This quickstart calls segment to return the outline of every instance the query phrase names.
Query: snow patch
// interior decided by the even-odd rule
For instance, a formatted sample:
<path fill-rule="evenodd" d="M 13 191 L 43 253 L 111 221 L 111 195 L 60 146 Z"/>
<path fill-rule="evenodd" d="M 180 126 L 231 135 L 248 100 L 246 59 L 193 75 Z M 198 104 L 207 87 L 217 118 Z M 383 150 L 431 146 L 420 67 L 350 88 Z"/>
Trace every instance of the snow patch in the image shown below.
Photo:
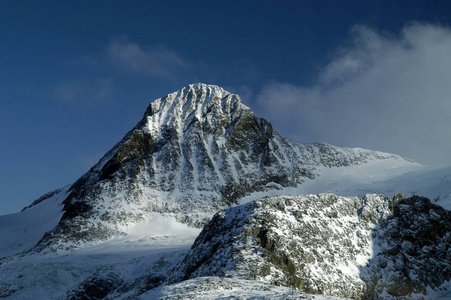
<path fill-rule="evenodd" d="M 150 213 L 144 220 L 135 224 L 120 228 L 124 232 L 132 238 L 143 238 L 161 236 L 178 236 L 186 238 L 190 238 L 195 239 L 201 230 L 201 229 L 190 227 L 187 225 L 176 221 L 173 217 L 167 216 L 162 215 L 158 213 Z"/>

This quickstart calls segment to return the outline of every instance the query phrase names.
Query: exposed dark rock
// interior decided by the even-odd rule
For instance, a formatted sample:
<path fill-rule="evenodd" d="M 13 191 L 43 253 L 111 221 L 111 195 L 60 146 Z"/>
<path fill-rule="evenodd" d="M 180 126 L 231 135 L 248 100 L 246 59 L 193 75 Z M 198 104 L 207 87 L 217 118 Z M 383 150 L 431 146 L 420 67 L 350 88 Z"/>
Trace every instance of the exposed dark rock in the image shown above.
<path fill-rule="evenodd" d="M 74 300 L 92 300 L 103 299 L 109 294 L 123 284 L 123 281 L 118 274 L 113 271 L 108 272 L 104 272 L 98 271 L 93 274 L 86 279 L 79 285 L 78 289 L 73 291 L 69 292 L 67 299 Z"/>

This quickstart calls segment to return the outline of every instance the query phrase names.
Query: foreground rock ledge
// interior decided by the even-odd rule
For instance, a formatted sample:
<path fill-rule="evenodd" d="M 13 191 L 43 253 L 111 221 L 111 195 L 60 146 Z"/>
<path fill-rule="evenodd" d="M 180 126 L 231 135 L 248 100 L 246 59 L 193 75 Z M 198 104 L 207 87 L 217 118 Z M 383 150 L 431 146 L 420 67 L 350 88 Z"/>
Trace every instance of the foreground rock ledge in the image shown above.
<path fill-rule="evenodd" d="M 300 196 L 282 196 L 260 200 L 219 212 L 199 235 L 188 254 L 172 273 L 171 282 L 206 276 L 232 277 L 257 280 L 270 284 L 294 287 L 305 292 L 327 294 L 356 299 L 420 299 L 429 293 L 443 289 L 442 284 L 451 279 L 451 232 L 451 213 L 432 203 L 428 199 L 416 196 L 405 198 L 399 195 L 392 199 L 377 195 L 368 195 L 362 199 L 341 197 L 331 194 Z"/>

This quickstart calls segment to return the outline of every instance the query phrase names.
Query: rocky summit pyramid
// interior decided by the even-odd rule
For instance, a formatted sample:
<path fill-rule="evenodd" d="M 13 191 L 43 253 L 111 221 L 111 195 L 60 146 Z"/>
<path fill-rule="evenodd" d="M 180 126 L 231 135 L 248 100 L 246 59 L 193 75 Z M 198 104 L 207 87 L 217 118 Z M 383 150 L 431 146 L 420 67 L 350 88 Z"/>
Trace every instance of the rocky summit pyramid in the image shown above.
<path fill-rule="evenodd" d="M 239 96 L 228 92 L 217 86 L 202 84 L 194 84 L 152 102 L 139 123 L 93 167 L 69 188 L 52 193 L 66 193 L 62 218 L 56 227 L 45 234 L 35 249 L 70 249 L 86 242 L 104 240 L 118 234 L 124 234 L 121 228 L 143 220 L 153 212 L 172 217 L 178 221 L 201 229 L 217 211 L 244 202 L 243 198 L 261 192 L 267 192 L 301 185 L 305 181 L 320 176 L 319 168 L 357 165 L 373 160 L 393 159 L 404 160 L 400 156 L 361 149 L 338 148 L 324 143 L 298 144 L 278 134 L 267 120 L 255 116 L 251 110 L 241 102 Z"/>

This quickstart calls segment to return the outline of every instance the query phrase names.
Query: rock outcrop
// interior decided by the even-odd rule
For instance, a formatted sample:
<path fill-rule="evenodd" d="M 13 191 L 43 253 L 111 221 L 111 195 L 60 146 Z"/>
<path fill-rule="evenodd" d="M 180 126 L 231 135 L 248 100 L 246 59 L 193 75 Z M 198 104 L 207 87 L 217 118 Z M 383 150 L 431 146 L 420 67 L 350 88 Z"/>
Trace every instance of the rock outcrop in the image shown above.
<path fill-rule="evenodd" d="M 428 292 L 440 290 L 442 284 L 451 279 L 451 213 L 438 206 L 431 204 L 428 199 L 415 196 L 407 199 L 399 196 L 391 200 L 377 195 L 367 195 L 364 199 L 339 197 L 332 194 L 294 196 L 283 196 L 263 199 L 223 211 L 215 215 L 196 240 L 189 253 L 173 272 L 172 282 L 206 276 L 229 277 L 250 280 L 258 280 L 269 284 L 293 287 L 309 293 L 321 293 L 355 299 L 421 299 L 427 296 Z"/>

